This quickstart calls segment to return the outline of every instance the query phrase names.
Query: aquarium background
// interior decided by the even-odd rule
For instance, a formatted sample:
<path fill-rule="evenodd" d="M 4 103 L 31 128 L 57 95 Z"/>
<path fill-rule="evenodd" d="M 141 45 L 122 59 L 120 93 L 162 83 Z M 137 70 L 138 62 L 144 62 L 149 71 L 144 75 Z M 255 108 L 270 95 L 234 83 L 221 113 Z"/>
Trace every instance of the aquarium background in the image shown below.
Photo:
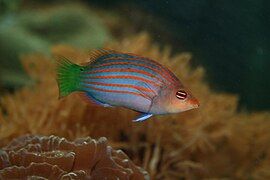
<path fill-rule="evenodd" d="M 94 138 L 105 136 L 112 147 L 123 150 L 135 164 L 146 169 L 152 179 L 194 179 L 207 178 L 270 179 L 270 115 L 269 48 L 270 40 L 269 17 L 269 2 L 265 0 L 249 1 L 192 1 L 172 0 L 156 1 L 152 0 L 122 1 L 89 0 L 75 1 L 60 0 L 56 1 L 0 0 L 0 89 L 1 95 L 0 112 L 0 145 L 4 147 L 12 138 L 29 133 L 35 134 L 63 136 L 71 140 L 80 137 L 90 136 Z M 107 109 L 89 106 L 74 95 L 59 101 L 54 69 L 54 55 L 61 55 L 71 58 L 78 62 L 84 62 L 93 48 L 107 47 L 125 52 L 132 52 L 153 58 L 171 69 L 191 90 L 201 103 L 200 109 L 175 115 L 157 116 L 143 123 L 132 123 L 131 119 L 137 114 L 132 111 L 120 108 Z"/>

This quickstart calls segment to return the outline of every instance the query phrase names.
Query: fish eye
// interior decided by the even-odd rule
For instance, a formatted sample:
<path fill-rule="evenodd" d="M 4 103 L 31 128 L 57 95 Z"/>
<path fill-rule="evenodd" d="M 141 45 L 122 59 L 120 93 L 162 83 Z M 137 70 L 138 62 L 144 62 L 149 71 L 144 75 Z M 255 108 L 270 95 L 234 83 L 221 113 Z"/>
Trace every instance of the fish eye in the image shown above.
<path fill-rule="evenodd" d="M 181 100 L 183 100 L 187 98 L 187 94 L 184 90 L 180 90 L 176 92 L 176 97 Z"/>
<path fill-rule="evenodd" d="M 85 68 L 80 68 L 80 71 L 83 71 L 84 69 Z"/>

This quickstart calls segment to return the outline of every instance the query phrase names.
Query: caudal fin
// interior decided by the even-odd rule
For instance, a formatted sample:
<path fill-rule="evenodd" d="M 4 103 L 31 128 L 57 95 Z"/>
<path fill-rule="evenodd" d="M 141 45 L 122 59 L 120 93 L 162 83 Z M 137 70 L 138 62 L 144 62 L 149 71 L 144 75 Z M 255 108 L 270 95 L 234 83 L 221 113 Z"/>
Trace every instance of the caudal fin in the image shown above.
<path fill-rule="evenodd" d="M 59 89 L 59 98 L 66 96 L 75 91 L 76 91 L 80 90 L 81 72 L 83 69 L 83 67 L 73 63 L 71 61 L 64 57 L 60 57 L 56 59 L 57 65 L 57 69 L 56 67 L 57 73 L 57 81 Z"/>

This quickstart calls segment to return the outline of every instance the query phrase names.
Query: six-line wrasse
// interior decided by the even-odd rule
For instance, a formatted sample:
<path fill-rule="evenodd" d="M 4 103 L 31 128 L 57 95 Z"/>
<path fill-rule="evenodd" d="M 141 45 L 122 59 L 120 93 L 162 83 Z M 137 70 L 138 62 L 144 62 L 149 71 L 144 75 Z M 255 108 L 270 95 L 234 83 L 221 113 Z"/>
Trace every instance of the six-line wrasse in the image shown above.
<path fill-rule="evenodd" d="M 81 95 L 90 102 L 104 107 L 119 106 L 128 108 L 142 113 L 135 121 L 142 121 L 150 117 L 154 114 L 164 114 L 181 112 L 196 108 L 199 106 L 198 100 L 187 90 L 173 73 L 165 67 L 158 63 L 148 58 L 128 53 L 123 53 L 111 50 L 101 49 L 93 52 L 90 56 L 90 62 L 83 65 L 77 65 L 65 58 L 59 59 L 57 68 L 60 97 L 66 96 L 73 92 L 80 92 Z"/>

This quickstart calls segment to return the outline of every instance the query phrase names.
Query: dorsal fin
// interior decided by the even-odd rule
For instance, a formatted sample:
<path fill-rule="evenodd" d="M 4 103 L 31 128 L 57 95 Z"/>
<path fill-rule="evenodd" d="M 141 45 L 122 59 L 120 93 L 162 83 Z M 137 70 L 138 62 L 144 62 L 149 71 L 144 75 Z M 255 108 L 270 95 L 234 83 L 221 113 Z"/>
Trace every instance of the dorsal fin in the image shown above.
<path fill-rule="evenodd" d="M 82 63 L 82 65 L 88 65 L 95 61 L 96 60 L 100 57 L 106 55 L 111 54 L 115 52 L 117 51 L 115 51 L 110 49 L 104 48 L 100 48 L 102 49 L 96 49 L 91 51 L 89 57 L 89 61 L 85 63 Z"/>

